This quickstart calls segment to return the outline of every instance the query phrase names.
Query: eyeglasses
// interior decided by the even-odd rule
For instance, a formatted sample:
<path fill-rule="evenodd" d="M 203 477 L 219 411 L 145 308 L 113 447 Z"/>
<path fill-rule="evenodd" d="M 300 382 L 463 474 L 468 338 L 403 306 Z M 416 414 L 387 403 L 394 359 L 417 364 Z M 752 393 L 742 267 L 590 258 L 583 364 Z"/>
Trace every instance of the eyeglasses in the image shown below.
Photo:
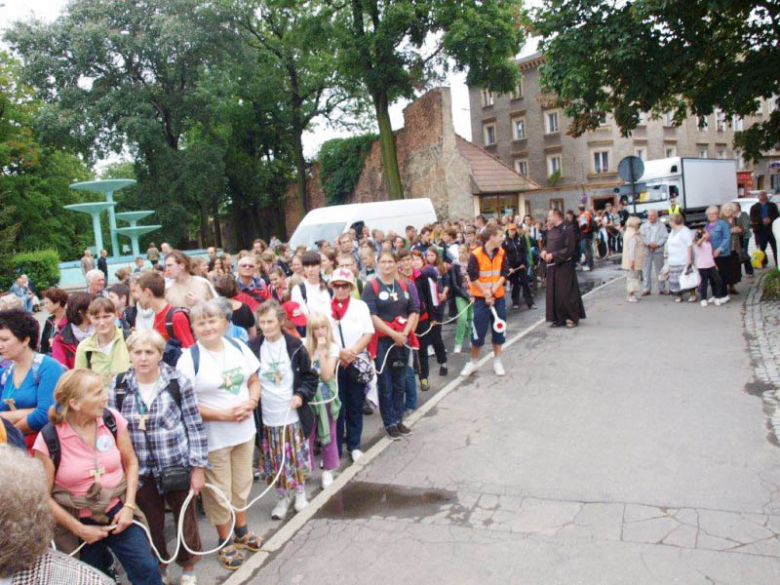
<path fill-rule="evenodd" d="M 351 288 L 351 285 L 346 283 L 334 283 L 333 285 L 332 283 L 332 288 L 337 289 L 346 289 Z"/>
<path fill-rule="evenodd" d="M 246 264 L 239 264 L 238 268 L 247 268 L 254 269 L 255 267 L 254 265 Z"/>

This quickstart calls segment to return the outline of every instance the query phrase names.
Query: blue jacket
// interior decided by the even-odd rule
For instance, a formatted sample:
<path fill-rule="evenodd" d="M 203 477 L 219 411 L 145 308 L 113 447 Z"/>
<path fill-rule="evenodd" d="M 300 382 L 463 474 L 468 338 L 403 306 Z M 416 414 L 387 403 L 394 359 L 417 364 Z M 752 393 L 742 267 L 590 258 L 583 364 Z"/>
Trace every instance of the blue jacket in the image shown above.
<path fill-rule="evenodd" d="M 717 250 L 720 250 L 720 257 L 725 257 L 731 255 L 731 232 L 730 225 L 724 220 L 718 220 L 709 232 L 713 253 Z"/>

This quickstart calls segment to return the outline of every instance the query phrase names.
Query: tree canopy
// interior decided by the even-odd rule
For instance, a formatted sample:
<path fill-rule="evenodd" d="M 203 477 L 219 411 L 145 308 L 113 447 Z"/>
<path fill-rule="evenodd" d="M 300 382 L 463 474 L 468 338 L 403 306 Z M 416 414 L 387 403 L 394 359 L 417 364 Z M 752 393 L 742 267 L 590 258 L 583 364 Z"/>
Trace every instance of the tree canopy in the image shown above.
<path fill-rule="evenodd" d="M 683 2 L 664 0 L 545 0 L 542 7 L 529 12 L 532 28 L 544 37 L 540 47 L 545 54 L 542 76 L 546 88 L 557 95 L 567 113 L 574 121 L 571 132 L 576 135 L 597 127 L 602 114 L 610 111 L 624 134 L 638 126 L 640 112 L 660 113 L 673 111 L 678 124 L 689 115 L 707 115 L 718 109 L 729 118 L 749 116 L 757 111 L 760 99 L 780 95 L 780 3 L 740 0 L 691 0 Z M 735 147 L 742 149 L 746 158 L 755 160 L 780 142 L 780 110 L 775 110 L 771 115 L 735 136 Z"/>

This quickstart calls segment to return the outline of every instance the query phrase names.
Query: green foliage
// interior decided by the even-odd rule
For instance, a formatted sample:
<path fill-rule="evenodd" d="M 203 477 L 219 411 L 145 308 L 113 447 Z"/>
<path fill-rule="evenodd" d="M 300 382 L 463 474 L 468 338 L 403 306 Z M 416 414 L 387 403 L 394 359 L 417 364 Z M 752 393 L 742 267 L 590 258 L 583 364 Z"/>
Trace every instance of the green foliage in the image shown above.
<path fill-rule="evenodd" d="M 548 186 L 555 186 L 560 180 L 562 175 L 560 170 L 557 170 L 548 176 L 547 181 Z"/>
<path fill-rule="evenodd" d="M 780 93 L 780 13 L 775 2 L 760 3 L 747 1 L 695 0 L 672 2 L 668 0 L 636 0 L 628 3 L 609 0 L 545 0 L 540 8 L 530 11 L 529 16 L 534 31 L 545 38 L 539 48 L 545 53 L 546 62 L 541 71 L 545 89 L 557 95 L 567 114 L 575 120 L 569 132 L 576 136 L 597 127 L 602 113 L 611 112 L 625 136 L 638 126 L 640 111 L 661 115 L 673 111 L 678 125 L 689 115 L 709 115 L 717 108 L 729 118 L 750 116 L 758 110 L 760 98 L 769 98 Z M 748 159 L 756 159 L 780 141 L 780 109 L 744 132 L 736 133 L 734 143 Z"/>
<path fill-rule="evenodd" d="M 780 301 L 780 271 L 776 268 L 769 271 L 765 277 L 763 285 L 762 301 Z"/>
<path fill-rule="evenodd" d="M 45 106 L 34 98 L 32 90 L 21 82 L 18 62 L 4 52 L 0 52 L 0 200 L 2 207 L 0 214 L 0 272 L 7 273 L 9 254 L 15 251 L 54 247 L 65 257 L 78 258 L 89 238 L 89 218 L 63 209 L 64 205 L 85 201 L 86 194 L 68 189 L 71 183 L 89 178 L 88 170 L 82 161 L 68 150 L 40 144 L 37 117 Z"/>
<path fill-rule="evenodd" d="M 318 156 L 321 167 L 320 174 L 320 179 L 327 202 L 331 205 L 344 203 L 347 198 L 351 195 L 362 173 L 366 157 L 378 136 L 374 134 L 368 134 L 344 139 L 335 139 L 325 142 L 322 146 Z"/>
<path fill-rule="evenodd" d="M 399 199 L 403 197 L 396 151 L 388 113 L 389 106 L 399 98 L 413 98 L 415 93 L 442 79 L 453 62 L 455 70 L 468 70 L 467 83 L 505 92 L 511 91 L 516 84 L 518 72 L 511 60 L 521 47 L 523 35 L 519 25 L 521 3 L 517 0 L 399 0 L 392 2 L 377 0 L 354 0 L 343 4 L 339 16 L 343 23 L 339 30 L 339 69 L 346 78 L 363 84 L 373 101 L 380 133 L 385 178 L 389 199 Z"/>
<path fill-rule="evenodd" d="M 7 290 L 13 284 L 16 277 L 21 274 L 27 274 L 30 280 L 40 292 L 49 287 L 57 285 L 60 279 L 59 266 L 60 259 L 58 253 L 51 249 L 33 251 L 15 254 L 11 259 L 10 265 L 11 271 L 0 274 L 0 289 Z"/>

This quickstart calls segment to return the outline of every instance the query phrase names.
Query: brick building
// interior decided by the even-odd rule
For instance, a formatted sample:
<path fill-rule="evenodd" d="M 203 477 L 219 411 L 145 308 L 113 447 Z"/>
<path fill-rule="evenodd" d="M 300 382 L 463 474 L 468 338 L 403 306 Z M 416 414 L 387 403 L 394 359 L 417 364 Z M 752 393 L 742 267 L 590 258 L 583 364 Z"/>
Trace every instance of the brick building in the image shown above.
<path fill-rule="evenodd" d="M 474 217 L 478 213 L 516 212 L 527 191 L 538 189 L 539 185 L 518 173 L 494 156 L 456 134 L 453 127 L 451 95 L 448 87 L 433 89 L 403 109 L 404 127 L 395 132 L 396 146 L 405 198 L 430 198 L 439 218 L 455 220 Z M 381 147 L 377 140 L 372 146 L 364 164 L 363 171 L 354 191 L 344 203 L 352 203 L 387 200 L 387 195 L 383 179 Z M 292 185 L 285 200 L 285 218 L 287 231 L 290 236 L 303 216 Z M 319 180 L 319 170 L 316 164 L 307 184 L 307 205 L 312 209 L 327 205 Z"/>
<path fill-rule="evenodd" d="M 469 87 L 473 142 L 543 187 L 526 199 L 526 212 L 540 216 L 551 206 L 569 209 L 584 201 L 598 209 L 608 202 L 616 202 L 615 188 L 624 182 L 617 176 L 617 165 L 623 157 L 633 155 L 649 160 L 674 156 L 737 159 L 741 186 L 747 189 L 780 187 L 780 174 L 768 168 L 771 160 L 780 160 L 780 151 L 771 152 L 754 167 L 747 167 L 732 146 L 735 131 L 766 118 L 777 105 L 777 99 L 762 103 L 755 117 L 728 122 L 723 114 L 716 113 L 699 119 L 691 117 L 675 128 L 670 113 L 657 120 L 643 114 L 639 125 L 629 137 L 623 137 L 610 115 L 604 118 L 603 125 L 576 138 L 567 134 L 570 121 L 550 96 L 540 92 L 539 66 L 544 62 L 544 55 L 538 52 L 516 61 L 522 76 L 522 81 L 512 94 L 496 95 L 477 87 Z"/>

